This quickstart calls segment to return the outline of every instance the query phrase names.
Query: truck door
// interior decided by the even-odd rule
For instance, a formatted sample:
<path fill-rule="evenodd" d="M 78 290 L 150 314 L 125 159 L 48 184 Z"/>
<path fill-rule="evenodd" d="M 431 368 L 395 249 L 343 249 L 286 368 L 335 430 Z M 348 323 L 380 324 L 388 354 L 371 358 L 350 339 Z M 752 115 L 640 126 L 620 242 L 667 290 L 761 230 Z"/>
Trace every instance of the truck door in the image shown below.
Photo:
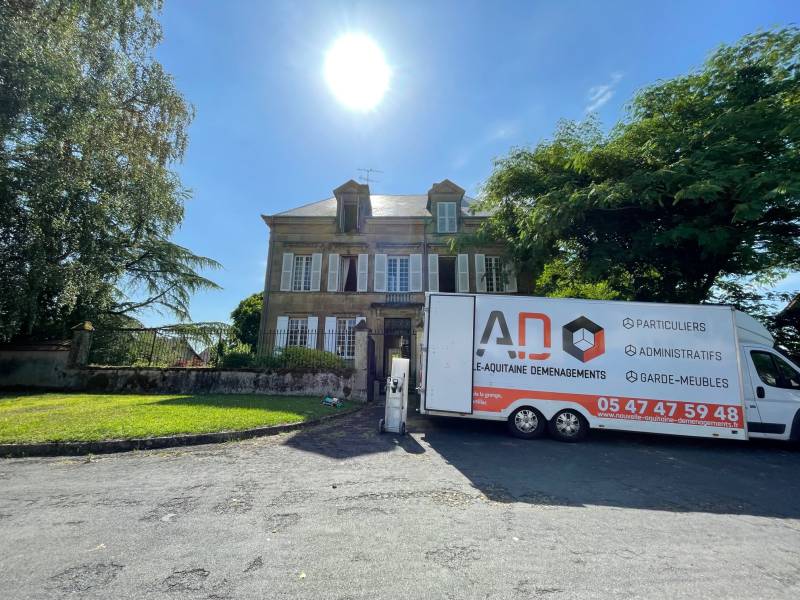
<path fill-rule="evenodd" d="M 464 414 L 472 414 L 473 354 L 475 300 L 474 296 L 442 295 L 430 294 L 429 299 L 427 328 L 424 397 L 424 410 L 454 412 Z"/>
<path fill-rule="evenodd" d="M 790 432 L 795 414 L 800 406 L 800 373 L 778 354 L 766 349 L 752 347 L 747 350 L 752 388 L 747 404 L 756 404 L 761 423 L 752 423 L 748 421 L 749 432 L 781 436 L 787 436 Z"/>

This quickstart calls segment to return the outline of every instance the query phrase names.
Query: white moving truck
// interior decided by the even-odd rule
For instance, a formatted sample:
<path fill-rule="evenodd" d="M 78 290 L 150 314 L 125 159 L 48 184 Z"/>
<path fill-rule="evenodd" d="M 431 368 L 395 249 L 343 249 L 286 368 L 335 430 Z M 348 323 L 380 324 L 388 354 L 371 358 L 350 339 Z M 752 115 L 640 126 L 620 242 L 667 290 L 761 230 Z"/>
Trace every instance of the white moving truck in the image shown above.
<path fill-rule="evenodd" d="M 591 427 L 692 436 L 744 439 L 759 437 L 788 440 L 800 437 L 800 370 L 773 348 L 773 338 L 758 321 L 729 307 L 487 295 L 427 293 L 421 359 L 421 414 L 508 421 L 509 432 L 521 438 L 537 438 L 547 429 L 553 437 L 565 441 L 581 440 Z"/>

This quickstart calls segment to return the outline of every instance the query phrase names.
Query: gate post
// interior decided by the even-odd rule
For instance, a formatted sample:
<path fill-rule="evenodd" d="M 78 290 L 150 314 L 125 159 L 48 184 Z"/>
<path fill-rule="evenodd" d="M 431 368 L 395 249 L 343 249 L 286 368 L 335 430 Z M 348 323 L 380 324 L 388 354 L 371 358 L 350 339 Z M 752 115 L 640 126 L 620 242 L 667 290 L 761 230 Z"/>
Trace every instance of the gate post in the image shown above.
<path fill-rule="evenodd" d="M 365 402 L 368 398 L 367 387 L 370 384 L 368 374 L 369 357 L 368 354 L 368 334 L 369 330 L 365 321 L 362 321 L 354 327 L 355 335 L 355 346 L 354 367 L 355 373 L 354 380 L 354 388 L 352 396 L 354 400 Z"/>
<path fill-rule="evenodd" d="M 68 366 L 73 367 L 83 367 L 88 364 L 89 354 L 91 347 L 94 328 L 91 322 L 85 321 L 72 328 L 73 333 L 68 360 Z"/>

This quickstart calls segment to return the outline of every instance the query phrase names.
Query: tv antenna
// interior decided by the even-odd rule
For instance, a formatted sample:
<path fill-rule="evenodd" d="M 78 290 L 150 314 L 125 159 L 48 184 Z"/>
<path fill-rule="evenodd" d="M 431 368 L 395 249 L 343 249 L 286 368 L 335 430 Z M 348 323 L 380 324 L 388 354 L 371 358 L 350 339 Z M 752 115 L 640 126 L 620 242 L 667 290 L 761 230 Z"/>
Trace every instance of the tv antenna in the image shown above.
<path fill-rule="evenodd" d="M 372 183 L 379 182 L 380 180 L 372 178 L 373 173 L 383 174 L 383 171 L 375 169 L 369 168 L 360 168 L 356 170 L 362 174 L 358 176 L 358 179 L 369 186 L 371 182 Z"/>

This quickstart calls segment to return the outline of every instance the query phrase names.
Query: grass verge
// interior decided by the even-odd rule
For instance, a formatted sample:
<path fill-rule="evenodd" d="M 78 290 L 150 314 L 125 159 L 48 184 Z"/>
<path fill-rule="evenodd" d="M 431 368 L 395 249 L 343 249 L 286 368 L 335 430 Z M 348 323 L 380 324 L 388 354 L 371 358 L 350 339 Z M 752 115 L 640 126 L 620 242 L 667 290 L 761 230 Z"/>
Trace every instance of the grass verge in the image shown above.
<path fill-rule="evenodd" d="M 118 394 L 44 393 L 40 394 L 0 394 L 0 443 L 30 443 L 142 438 L 181 434 L 241 430 L 274 425 L 302 422 L 355 408 L 354 403 L 346 403 L 338 408 L 321 406 L 321 398 L 257 395 L 253 394 L 231 395 L 171 394 L 162 395 Z"/>

